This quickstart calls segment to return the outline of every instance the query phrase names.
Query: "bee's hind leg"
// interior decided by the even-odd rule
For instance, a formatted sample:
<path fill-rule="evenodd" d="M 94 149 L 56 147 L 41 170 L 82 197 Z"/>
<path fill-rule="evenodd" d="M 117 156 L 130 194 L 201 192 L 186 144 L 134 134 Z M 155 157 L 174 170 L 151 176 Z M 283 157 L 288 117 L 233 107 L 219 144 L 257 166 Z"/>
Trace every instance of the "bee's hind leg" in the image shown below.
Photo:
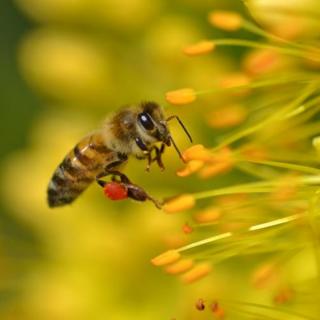
<path fill-rule="evenodd" d="M 100 179 L 108 176 L 111 175 L 112 175 L 112 181 L 118 181 L 114 178 L 117 177 L 119 177 L 121 182 L 125 184 L 130 184 L 131 182 L 128 177 L 124 174 L 118 171 L 112 170 L 107 171 L 107 170 L 101 173 L 96 176 L 96 180 L 99 185 L 103 187 L 105 186 L 107 182 L 103 180 Z"/>
<path fill-rule="evenodd" d="M 134 200 L 142 202 L 149 200 L 153 202 L 155 206 L 159 209 L 161 208 L 161 203 L 152 197 L 141 187 L 137 185 L 132 183 L 126 175 L 121 172 L 113 170 L 107 170 L 96 176 L 96 180 L 98 184 L 102 187 L 106 187 L 104 186 L 108 183 L 107 182 L 103 180 L 100 179 L 109 175 L 112 175 L 112 181 L 116 181 L 117 183 L 116 177 L 120 177 L 120 183 L 122 183 L 126 188 L 128 192 L 128 197 Z"/>
<path fill-rule="evenodd" d="M 103 172 L 99 173 L 96 177 L 96 181 L 100 186 L 104 187 L 106 184 L 107 183 L 103 180 L 100 179 L 103 178 L 107 176 L 112 175 L 112 181 L 116 181 L 115 177 L 117 176 L 119 177 L 121 182 L 126 183 L 131 183 L 127 176 L 121 172 L 113 169 L 114 168 L 122 164 L 123 162 L 123 160 L 118 160 L 120 161 L 116 161 L 110 164 L 105 167 Z"/>
<path fill-rule="evenodd" d="M 125 184 L 127 188 L 128 192 L 128 197 L 137 201 L 143 202 L 147 200 L 149 200 L 154 203 L 155 206 L 159 209 L 161 209 L 162 205 L 160 201 L 157 200 L 152 197 L 142 188 L 137 185 L 131 183 L 129 184 Z"/>

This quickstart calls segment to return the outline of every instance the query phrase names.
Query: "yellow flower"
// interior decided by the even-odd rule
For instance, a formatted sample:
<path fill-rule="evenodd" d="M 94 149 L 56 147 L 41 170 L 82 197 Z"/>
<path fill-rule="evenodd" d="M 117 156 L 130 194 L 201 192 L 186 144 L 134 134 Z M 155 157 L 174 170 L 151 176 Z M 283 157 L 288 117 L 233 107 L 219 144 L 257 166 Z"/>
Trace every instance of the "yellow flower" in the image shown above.
<path fill-rule="evenodd" d="M 246 55 L 242 63 L 244 70 L 252 75 L 258 75 L 265 74 L 271 72 L 276 71 L 284 65 L 284 60 L 279 53 L 274 50 L 268 49 L 258 49 L 250 52 Z"/>
<path fill-rule="evenodd" d="M 240 124 L 246 119 L 247 115 L 247 111 L 243 106 L 234 104 L 234 105 L 225 106 L 220 109 L 211 111 L 208 116 L 207 119 L 208 124 L 212 127 L 218 129 L 223 128 L 227 128 L 235 126 Z"/>
<path fill-rule="evenodd" d="M 162 208 L 165 212 L 169 213 L 173 213 L 178 212 L 192 208 L 195 204 L 195 200 L 193 196 L 190 194 L 185 194 L 178 196 L 167 201 L 165 203 Z"/>
<path fill-rule="evenodd" d="M 180 254 L 178 251 L 174 250 L 169 250 L 157 256 L 151 260 L 151 263 L 156 266 L 161 266 L 169 264 L 174 262 L 180 259 Z"/>
<path fill-rule="evenodd" d="M 203 263 L 195 266 L 190 270 L 183 274 L 181 277 L 182 282 L 186 283 L 187 284 L 194 282 L 202 278 L 208 274 L 212 269 L 210 265 L 207 263 Z"/>
<path fill-rule="evenodd" d="M 191 259 L 182 259 L 165 268 L 165 271 L 170 274 L 177 274 L 185 272 L 190 269 L 193 265 L 193 260 Z"/>
<path fill-rule="evenodd" d="M 204 179 L 210 178 L 219 174 L 222 174 L 227 172 L 230 170 L 231 170 L 233 164 L 229 162 L 220 162 L 222 163 L 217 163 L 209 165 L 205 167 L 199 172 L 199 176 Z"/>
<path fill-rule="evenodd" d="M 189 161 L 195 160 L 200 161 L 208 161 L 210 160 L 212 156 L 211 152 L 202 145 L 201 144 L 197 144 L 185 150 L 182 155 L 184 160 L 188 162 Z"/>
<path fill-rule="evenodd" d="M 177 90 L 173 91 L 170 91 L 166 93 L 166 100 L 170 103 L 176 105 L 182 105 L 191 103 L 195 101 L 196 99 L 196 94 L 193 88 L 184 88 L 182 89 Z"/>
<path fill-rule="evenodd" d="M 250 84 L 251 80 L 246 74 L 242 73 L 238 72 L 240 73 L 233 73 L 226 76 L 221 79 L 219 83 L 219 86 L 224 89 L 232 89 L 234 88 L 233 94 L 237 96 L 240 95 L 240 96 L 248 94 L 250 92 L 250 88 L 247 86 Z M 241 88 L 236 88 L 239 87 Z"/>
<path fill-rule="evenodd" d="M 277 278 L 278 272 L 277 274 L 277 269 L 274 263 L 265 263 L 257 268 L 254 272 L 251 279 L 253 285 L 257 288 L 264 288 L 268 285 L 275 281 Z"/>
<path fill-rule="evenodd" d="M 187 162 L 184 168 L 181 169 L 176 172 L 176 174 L 180 177 L 184 177 L 188 176 L 193 173 L 197 171 L 203 167 L 204 163 L 203 161 L 199 160 L 192 160 L 188 162 Z"/>
<path fill-rule="evenodd" d="M 209 223 L 218 220 L 221 216 L 222 212 L 220 208 L 216 207 L 210 207 L 208 208 L 198 212 L 194 215 L 194 220 L 199 223 Z"/>
<path fill-rule="evenodd" d="M 223 29 L 223 30 L 232 31 L 238 30 L 242 25 L 242 16 L 237 13 L 229 11 L 214 11 L 209 14 L 209 15 L 208 19 L 211 24 L 216 27 Z"/>
<path fill-rule="evenodd" d="M 183 50 L 184 53 L 189 56 L 195 56 L 205 54 L 210 52 L 214 50 L 215 45 L 213 41 L 204 40 L 195 44 L 185 47 Z"/>
<path fill-rule="evenodd" d="M 232 152 L 229 148 L 225 147 L 225 148 L 219 150 L 211 156 L 211 161 L 208 165 L 201 169 L 200 173 L 199 171 L 199 176 L 202 178 L 209 178 L 214 176 L 220 174 L 224 173 L 232 169 L 235 161 L 233 157 L 233 153 Z"/>

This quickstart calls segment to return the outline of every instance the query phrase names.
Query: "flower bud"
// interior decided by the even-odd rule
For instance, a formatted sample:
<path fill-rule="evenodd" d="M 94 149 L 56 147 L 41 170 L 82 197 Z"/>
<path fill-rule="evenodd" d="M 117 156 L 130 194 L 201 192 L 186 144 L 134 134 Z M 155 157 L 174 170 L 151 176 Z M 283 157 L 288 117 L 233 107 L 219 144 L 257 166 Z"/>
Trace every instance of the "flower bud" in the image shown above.
<path fill-rule="evenodd" d="M 169 250 L 157 256 L 151 260 L 151 263 L 156 266 L 161 266 L 169 264 L 174 262 L 180 259 L 180 254 L 178 251 L 174 250 Z"/>
<path fill-rule="evenodd" d="M 193 267 L 193 268 L 184 274 L 183 274 L 181 278 L 182 282 L 186 283 L 187 284 L 191 283 L 200 279 L 207 275 L 211 270 L 212 269 L 210 265 L 206 263 L 202 263 Z"/>
<path fill-rule="evenodd" d="M 191 208 L 195 205 L 195 201 L 194 197 L 190 194 L 184 194 L 179 196 L 178 196 L 169 200 L 165 202 L 162 208 L 166 213 L 173 213 L 183 211 Z"/>
<path fill-rule="evenodd" d="M 177 90 L 173 91 L 170 91 L 166 93 L 166 100 L 170 103 L 174 105 L 180 105 L 189 104 L 195 101 L 196 99 L 196 94 L 193 88 L 184 88 L 182 89 Z"/>
<path fill-rule="evenodd" d="M 210 52 L 214 50 L 215 45 L 213 41 L 204 40 L 202 41 L 197 43 L 186 47 L 183 50 L 184 53 L 189 56 L 193 56 L 202 55 Z"/>
<path fill-rule="evenodd" d="M 214 11 L 209 14 L 208 21 L 214 26 L 227 31 L 235 31 L 241 28 L 242 24 L 242 16 L 237 13 L 229 11 Z"/>
<path fill-rule="evenodd" d="M 191 259 L 182 259 L 172 264 L 165 268 L 165 271 L 170 274 L 177 274 L 185 272 L 190 269 L 193 265 L 193 260 Z"/>

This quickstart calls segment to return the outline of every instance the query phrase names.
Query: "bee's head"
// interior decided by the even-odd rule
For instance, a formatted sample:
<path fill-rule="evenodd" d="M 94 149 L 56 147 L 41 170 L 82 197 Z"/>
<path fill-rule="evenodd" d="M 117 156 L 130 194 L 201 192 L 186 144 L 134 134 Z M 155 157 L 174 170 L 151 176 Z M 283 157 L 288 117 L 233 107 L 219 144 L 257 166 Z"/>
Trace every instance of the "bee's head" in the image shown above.
<path fill-rule="evenodd" d="M 170 140 L 170 135 L 164 115 L 160 106 L 153 102 L 145 102 L 141 104 L 141 112 L 137 114 L 137 119 L 138 125 L 141 131 L 142 131 L 142 135 L 146 143 L 161 142 L 168 144 Z"/>
<path fill-rule="evenodd" d="M 141 104 L 141 112 L 137 116 L 138 129 L 141 133 L 141 137 L 138 137 L 136 140 L 137 145 L 143 150 L 147 151 L 148 149 L 146 145 L 147 144 L 158 142 L 161 142 L 169 146 L 173 144 L 178 153 L 181 158 L 181 154 L 176 145 L 171 135 L 166 122 L 176 117 L 182 127 L 185 131 L 191 141 L 192 141 L 191 137 L 184 126 L 180 120 L 177 116 L 172 116 L 166 119 L 161 108 L 157 103 L 153 102 L 145 102 Z"/>

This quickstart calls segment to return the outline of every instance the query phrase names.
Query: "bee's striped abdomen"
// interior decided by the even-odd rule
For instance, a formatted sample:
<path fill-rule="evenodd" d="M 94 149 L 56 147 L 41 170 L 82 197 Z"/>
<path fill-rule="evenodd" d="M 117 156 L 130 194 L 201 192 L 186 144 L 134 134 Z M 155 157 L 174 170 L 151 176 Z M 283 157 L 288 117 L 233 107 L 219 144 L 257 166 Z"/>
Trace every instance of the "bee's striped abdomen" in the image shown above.
<path fill-rule="evenodd" d="M 90 183 L 94 181 L 97 174 L 101 172 L 106 165 L 113 162 L 117 154 L 110 150 L 102 143 L 99 135 L 95 134 L 85 138 L 76 145 L 73 150 L 69 152 L 62 162 L 55 171 L 49 184 L 47 192 L 48 199 L 48 203 L 50 207 L 62 206 L 72 202 L 88 187 Z"/>

